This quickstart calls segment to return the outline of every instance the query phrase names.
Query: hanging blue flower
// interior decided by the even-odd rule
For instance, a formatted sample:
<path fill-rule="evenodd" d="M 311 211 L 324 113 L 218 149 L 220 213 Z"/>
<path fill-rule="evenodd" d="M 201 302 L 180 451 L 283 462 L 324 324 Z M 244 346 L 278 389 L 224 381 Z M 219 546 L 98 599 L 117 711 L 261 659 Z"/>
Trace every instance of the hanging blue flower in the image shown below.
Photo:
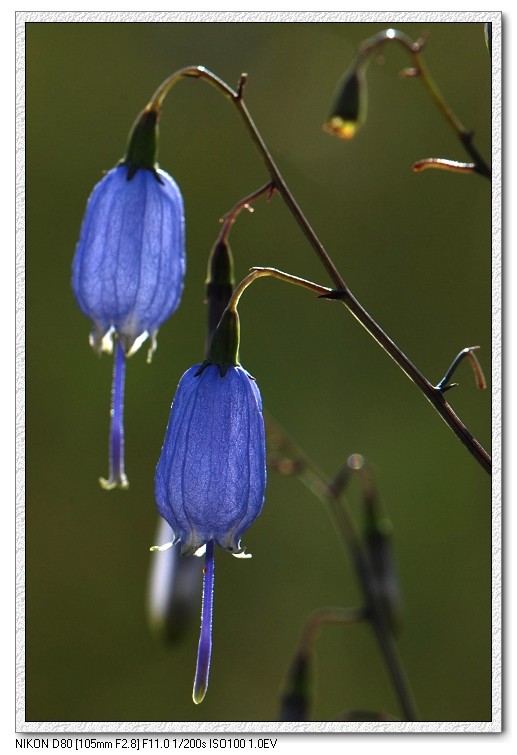
<path fill-rule="evenodd" d="M 264 425 L 260 393 L 254 379 L 240 366 L 230 366 L 222 377 L 218 365 L 210 364 L 201 369 L 200 364 L 188 370 L 181 379 L 175 396 L 155 479 L 155 494 L 159 513 L 168 522 L 181 546 L 183 554 L 193 554 L 211 540 L 234 554 L 242 553 L 241 537 L 259 514 L 263 505 L 266 479 Z"/>
<path fill-rule="evenodd" d="M 80 308 L 93 324 L 91 342 L 94 349 L 111 351 L 113 334 L 117 336 L 126 355 L 133 353 L 148 336 L 153 336 L 161 324 L 173 314 L 181 300 L 185 270 L 185 240 L 183 200 L 178 187 L 172 178 L 162 170 L 139 169 L 131 178 L 130 166 L 123 164 L 108 172 L 96 186 L 89 199 L 73 263 L 72 286 Z"/>
<path fill-rule="evenodd" d="M 204 698 L 208 684 L 211 657 L 215 543 L 235 556 L 246 557 L 240 539 L 261 512 L 265 496 L 266 476 L 265 434 L 261 396 L 256 382 L 238 363 L 239 325 L 237 312 L 229 308 L 224 313 L 213 337 L 206 361 L 189 369 L 180 380 L 174 399 L 164 442 L 155 477 L 155 495 L 159 512 L 172 528 L 175 547 L 180 546 L 183 555 L 206 553 L 204 575 L 200 634 L 193 697 L 194 703 L 200 703 Z"/>
<path fill-rule="evenodd" d="M 157 329 L 179 306 L 183 289 L 185 270 L 185 231 L 183 198 L 173 178 L 156 164 L 158 111 L 146 108 L 138 117 L 131 131 L 127 152 L 122 162 L 107 173 L 95 187 L 88 202 L 73 262 L 72 285 L 79 307 L 93 323 L 90 344 L 98 352 L 115 350 L 111 413 L 110 450 L 110 472 L 108 480 L 100 479 L 103 488 L 127 487 L 128 483 L 124 470 L 124 448 L 123 403 L 126 357 L 132 355 L 147 338 L 152 338 L 149 359 L 155 347 Z"/>

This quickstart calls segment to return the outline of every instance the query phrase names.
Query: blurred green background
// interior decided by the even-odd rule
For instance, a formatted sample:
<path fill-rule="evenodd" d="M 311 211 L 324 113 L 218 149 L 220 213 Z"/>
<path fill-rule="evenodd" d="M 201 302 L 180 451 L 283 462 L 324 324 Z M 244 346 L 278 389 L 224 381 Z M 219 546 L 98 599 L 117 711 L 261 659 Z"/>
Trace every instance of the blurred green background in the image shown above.
<path fill-rule="evenodd" d="M 181 310 L 162 327 L 152 366 L 146 364 L 144 348 L 129 362 L 126 387 L 126 464 L 131 489 L 105 493 L 96 480 L 107 473 L 111 358 L 97 358 L 88 346 L 89 324 L 76 306 L 70 286 L 71 262 L 87 197 L 96 182 L 122 155 L 131 123 L 159 83 L 177 68 L 202 63 L 232 85 L 247 71 L 246 103 L 290 187 L 356 296 L 430 380 L 437 383 L 458 351 L 474 343 L 489 380 L 491 352 L 491 188 L 483 178 L 438 172 L 412 173 L 410 164 L 422 157 L 467 158 L 419 81 L 397 75 L 410 62 L 398 46 L 387 47 L 384 64 L 369 67 L 368 121 L 353 142 L 345 143 L 321 131 L 337 84 L 360 42 L 386 26 L 373 23 L 47 23 L 26 24 L 26 694 L 26 721 L 171 721 L 243 721 L 278 721 L 279 693 L 305 618 L 321 606 L 356 606 L 361 601 L 351 563 L 324 509 L 296 479 L 270 475 L 264 512 L 243 539 L 254 559 L 239 562 L 222 552 L 217 553 L 213 659 L 209 691 L 202 706 L 190 701 L 199 625 L 198 608 L 182 643 L 167 648 L 148 632 L 146 590 L 157 522 L 153 496 L 153 477 L 175 388 L 182 372 L 202 358 L 206 312 L 203 302 L 207 256 L 219 229 L 218 219 L 239 199 L 267 181 L 267 174 L 233 107 L 216 91 L 200 81 L 182 81 L 166 99 L 161 124 L 160 163 L 180 184 L 186 204 L 188 271 Z M 342 306 L 273 280 L 261 280 L 246 293 L 241 304 L 242 364 L 257 378 L 266 408 L 329 477 L 352 452 L 362 453 L 373 465 L 381 496 L 392 520 L 405 611 L 398 645 L 424 721 L 487 721 L 491 716 L 491 486 L 486 475 L 416 389 Z M 322 629 L 316 645 L 317 663 L 312 720 L 331 721 L 349 707 L 401 713 L 372 632 L 362 625 Z M 481 23 L 399 24 L 397 26 L 413 37 L 429 33 L 426 60 L 444 95 L 466 126 L 475 128 L 478 149 L 491 159 L 491 74 Z M 254 265 L 272 265 L 327 285 L 326 274 L 278 196 L 240 218 L 231 235 L 238 280 Z M 447 397 L 486 449 L 491 442 L 491 393 L 477 391 L 466 363 L 455 376 L 461 385 Z M 357 514 L 356 486 L 352 486 L 351 504 Z"/>

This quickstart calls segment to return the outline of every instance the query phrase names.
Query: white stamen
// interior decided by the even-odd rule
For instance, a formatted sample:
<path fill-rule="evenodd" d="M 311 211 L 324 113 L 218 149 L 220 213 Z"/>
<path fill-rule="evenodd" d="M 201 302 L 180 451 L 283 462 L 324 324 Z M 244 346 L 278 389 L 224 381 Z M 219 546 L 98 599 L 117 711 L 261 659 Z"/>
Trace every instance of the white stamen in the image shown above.
<path fill-rule="evenodd" d="M 160 552 L 168 550 L 174 545 L 174 542 L 170 542 L 163 545 L 157 545 L 150 547 L 150 551 L 152 552 L 156 551 Z"/>

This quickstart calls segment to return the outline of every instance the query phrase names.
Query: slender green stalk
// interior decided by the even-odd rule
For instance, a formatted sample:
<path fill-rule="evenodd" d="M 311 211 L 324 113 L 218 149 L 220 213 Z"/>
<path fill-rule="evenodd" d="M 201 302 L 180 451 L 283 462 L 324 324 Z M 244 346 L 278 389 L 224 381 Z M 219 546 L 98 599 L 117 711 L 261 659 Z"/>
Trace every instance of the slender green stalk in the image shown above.
<path fill-rule="evenodd" d="M 329 288 L 316 284 L 311 281 L 286 273 L 275 268 L 267 267 L 257 267 L 251 269 L 250 273 L 235 287 L 231 298 L 228 307 L 235 311 L 242 295 L 248 286 L 256 280 L 263 277 L 273 277 L 279 280 L 306 288 L 319 295 L 325 295 L 332 291 Z"/>

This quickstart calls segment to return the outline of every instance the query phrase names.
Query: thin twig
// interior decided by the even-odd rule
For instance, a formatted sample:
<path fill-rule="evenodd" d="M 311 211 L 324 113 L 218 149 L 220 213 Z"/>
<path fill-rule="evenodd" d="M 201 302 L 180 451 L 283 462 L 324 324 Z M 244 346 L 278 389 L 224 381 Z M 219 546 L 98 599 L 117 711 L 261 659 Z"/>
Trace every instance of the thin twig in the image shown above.
<path fill-rule="evenodd" d="M 444 158 L 424 158 L 415 162 L 412 166 L 412 170 L 415 172 L 420 172 L 427 169 L 437 169 L 457 173 L 470 174 L 476 171 L 476 165 L 473 163 L 468 163 L 460 162 Z"/>
<path fill-rule="evenodd" d="M 458 385 L 457 383 L 450 384 L 449 382 L 452 376 L 463 359 L 467 358 L 472 368 L 478 389 L 483 390 L 487 387 L 485 378 L 481 367 L 477 358 L 473 352 L 481 347 L 473 346 L 464 349 L 456 356 L 441 381 L 435 387 L 443 393 L 447 390 Z"/>
<path fill-rule="evenodd" d="M 398 365 L 420 390 L 454 433 L 487 473 L 491 474 L 492 463 L 490 456 L 468 429 L 444 398 L 443 392 L 434 386 L 430 382 L 382 329 L 377 323 L 366 311 L 348 289 L 341 292 L 334 292 L 330 298 L 341 299 L 348 309 L 385 351 Z"/>
<path fill-rule="evenodd" d="M 171 75 L 158 89 L 148 105 L 150 109 L 159 108 L 167 92 L 173 84 L 183 77 L 199 78 L 208 82 L 221 91 L 236 107 L 252 140 L 256 147 L 275 186 L 330 277 L 336 291 L 327 297 L 341 300 L 347 308 L 416 385 L 463 444 L 486 471 L 491 474 L 491 460 L 489 455 L 470 432 L 445 400 L 441 392 L 435 388 L 367 312 L 353 295 L 296 201 L 281 174 L 241 97 L 241 91 L 235 91 L 225 82 L 207 69 L 201 66 L 183 68 Z"/>
<path fill-rule="evenodd" d="M 265 194 L 267 195 L 267 200 L 269 200 L 275 190 L 273 183 L 270 181 L 238 202 L 234 206 L 220 221 L 223 225 L 217 241 L 226 241 L 229 233 L 238 216 L 243 209 L 248 209 L 251 213 L 253 209 L 250 204 Z"/>

